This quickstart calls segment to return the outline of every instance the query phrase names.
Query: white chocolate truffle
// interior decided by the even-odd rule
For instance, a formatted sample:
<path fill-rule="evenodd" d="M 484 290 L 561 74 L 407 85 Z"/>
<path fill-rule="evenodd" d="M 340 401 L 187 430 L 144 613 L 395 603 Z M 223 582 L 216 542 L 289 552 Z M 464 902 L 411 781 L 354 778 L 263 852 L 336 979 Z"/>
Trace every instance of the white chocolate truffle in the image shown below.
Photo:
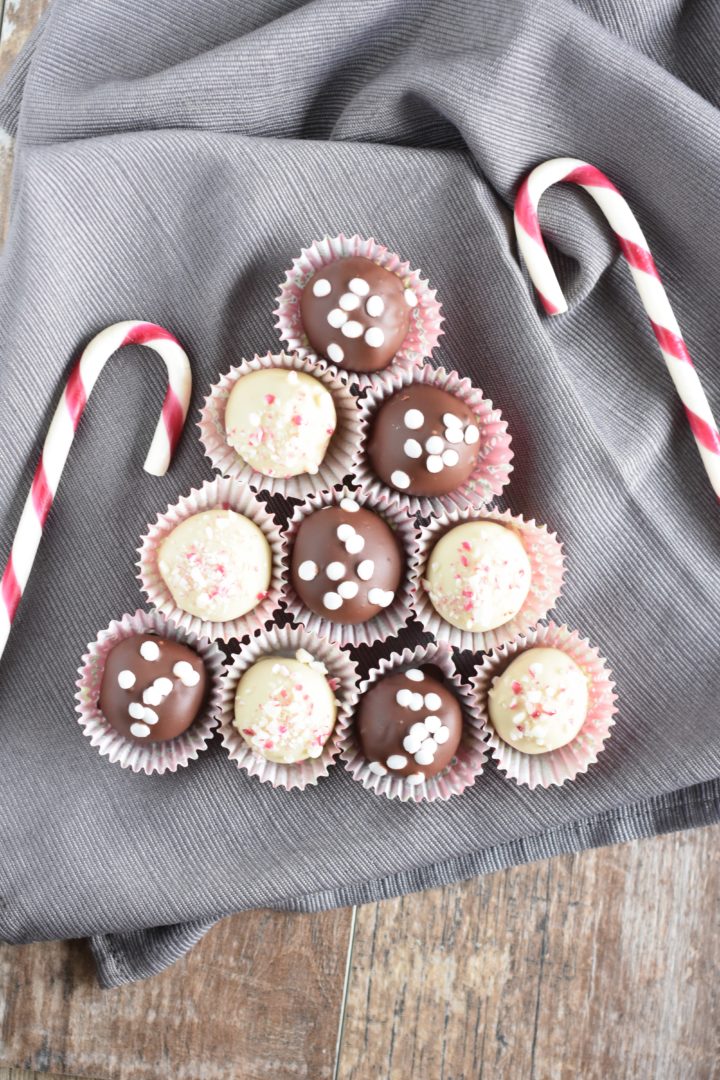
<path fill-rule="evenodd" d="M 523 753 L 540 754 L 555 750 L 568 744 L 577 736 L 587 718 L 589 694 L 588 679 L 575 661 L 561 649 L 536 647 L 529 649 L 517 656 L 500 675 L 495 678 L 489 693 L 489 714 L 491 723 L 500 738 Z"/>
<path fill-rule="evenodd" d="M 251 467 L 266 476 L 283 478 L 308 473 L 317 473 L 336 427 L 336 413 L 332 395 L 318 380 L 303 372 L 292 372 L 278 367 L 254 371 L 241 377 L 234 386 L 226 406 L 225 423 L 228 442 Z"/>
<path fill-rule="evenodd" d="M 337 710 L 335 697 L 327 679 L 316 667 L 312 657 L 300 649 L 303 660 L 288 658 L 279 655 L 259 660 L 242 675 L 236 691 L 234 725 L 252 750 L 273 762 L 288 764 L 319 757 L 335 726 Z"/>
<path fill-rule="evenodd" d="M 159 571 L 178 607 L 191 614 L 212 622 L 223 622 L 235 619 L 249 612 L 265 597 L 271 580 L 272 556 L 269 545 L 261 529 L 247 517 L 231 510 L 213 509 L 196 514 L 184 520 L 166 537 L 159 550 Z"/>
<path fill-rule="evenodd" d="M 517 615 L 526 600 L 531 582 L 531 568 L 529 558 L 517 533 L 503 525 L 488 521 L 466 522 L 450 530 L 436 544 L 429 555 L 424 583 L 434 608 L 443 619 L 455 627 L 472 632 L 485 632 L 501 626 Z"/>

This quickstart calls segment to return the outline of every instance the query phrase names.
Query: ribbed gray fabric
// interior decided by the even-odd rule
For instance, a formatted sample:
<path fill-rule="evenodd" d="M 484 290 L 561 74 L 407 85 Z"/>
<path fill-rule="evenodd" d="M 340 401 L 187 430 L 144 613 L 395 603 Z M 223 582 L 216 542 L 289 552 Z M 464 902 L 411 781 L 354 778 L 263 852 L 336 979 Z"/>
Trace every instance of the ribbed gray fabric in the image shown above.
<path fill-rule="evenodd" d="M 585 631 L 612 661 L 621 696 L 618 726 L 596 767 L 563 790 L 528 792 L 489 768 L 472 790 L 444 805 L 406 806 L 372 796 L 340 769 L 306 793 L 276 792 L 235 770 L 217 743 L 177 776 L 137 777 L 100 759 L 74 722 L 73 681 L 83 648 L 110 619 L 138 605 L 133 551 L 148 519 L 210 473 L 190 422 L 172 470 L 162 480 L 143 474 L 142 463 L 162 395 L 163 374 L 144 350 L 125 350 L 103 373 L 79 431 L 2 667 L 0 692 L 0 936 L 10 942 L 92 935 L 104 986 L 149 975 L 171 962 L 223 914 L 257 906 L 311 911 L 407 892 L 551 854 L 714 821 L 719 813 L 718 510 L 628 273 L 597 211 L 575 190 L 551 190 L 540 213 L 573 308 L 564 318 L 542 318 L 518 262 L 511 226 L 511 200 L 520 177 L 538 161 L 563 153 L 590 160 L 610 174 L 637 210 L 709 393 L 720 409 L 720 379 L 714 357 L 718 338 L 720 8 L 701 3 L 539 0 L 252 0 L 56 1 L 4 87 L 0 120 L 18 139 L 9 235 L 0 266 L 0 544 L 8 550 L 48 420 L 74 354 L 98 329 L 121 318 L 149 318 L 173 329 L 192 355 L 196 409 L 212 380 L 238 358 L 276 345 L 271 312 L 278 282 L 301 245 L 327 232 L 372 233 L 424 269 L 440 293 L 448 323 L 436 360 L 467 374 L 502 408 L 513 436 L 515 466 L 507 502 L 556 529 L 567 547 L 568 582 L 556 615 Z"/>

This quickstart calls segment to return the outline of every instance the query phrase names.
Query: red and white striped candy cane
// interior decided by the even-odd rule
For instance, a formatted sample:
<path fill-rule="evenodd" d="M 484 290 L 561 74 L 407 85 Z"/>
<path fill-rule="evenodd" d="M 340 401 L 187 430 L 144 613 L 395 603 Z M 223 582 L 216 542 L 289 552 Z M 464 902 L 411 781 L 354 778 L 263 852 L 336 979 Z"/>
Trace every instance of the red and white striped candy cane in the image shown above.
<path fill-rule="evenodd" d="M 583 188 L 598 204 L 614 231 L 622 252 L 627 260 L 659 346 L 684 408 L 701 457 L 716 495 L 720 498 L 720 437 L 710 406 L 690 357 L 646 240 L 630 207 L 613 183 L 597 168 L 585 162 L 570 158 L 555 158 L 538 165 L 522 183 L 515 200 L 515 225 L 518 244 L 534 285 L 547 312 L 552 316 L 567 311 L 567 305 L 546 250 L 538 221 L 537 208 L 540 198 L 546 189 L 559 182 L 573 183 Z"/>
<path fill-rule="evenodd" d="M 191 396 L 192 376 L 188 357 L 173 335 L 158 325 L 140 321 L 125 321 L 106 328 L 90 341 L 70 375 L 49 427 L 0 586 L 0 657 L 4 650 L 15 614 L 29 577 L 42 534 L 81 416 L 94 385 L 108 360 L 123 346 L 134 344 L 145 345 L 157 352 L 167 366 L 168 386 L 161 413 L 144 466 L 147 472 L 161 477 L 166 471 L 183 428 Z"/>

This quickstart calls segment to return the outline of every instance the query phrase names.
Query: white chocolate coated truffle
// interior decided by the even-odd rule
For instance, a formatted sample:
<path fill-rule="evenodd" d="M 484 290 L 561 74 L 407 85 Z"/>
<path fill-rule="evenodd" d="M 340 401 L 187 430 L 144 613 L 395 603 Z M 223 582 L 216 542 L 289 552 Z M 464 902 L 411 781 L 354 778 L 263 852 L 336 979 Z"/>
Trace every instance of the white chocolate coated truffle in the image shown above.
<path fill-rule="evenodd" d="M 575 661 L 559 648 L 530 648 L 517 656 L 500 675 L 495 678 L 489 693 L 489 714 L 491 723 L 500 738 L 523 753 L 540 754 L 555 750 L 568 744 L 577 736 L 587 718 L 589 694 L 588 679 Z"/>
<path fill-rule="evenodd" d="M 247 517 L 231 510 L 213 509 L 196 514 L 182 521 L 165 539 L 159 550 L 159 571 L 179 608 L 202 619 L 213 622 L 225 622 L 244 615 L 264 599 L 271 579 L 272 557 L 269 545 L 261 529 Z"/>
<path fill-rule="evenodd" d="M 241 377 L 234 386 L 226 406 L 225 423 L 228 442 L 251 467 L 266 476 L 284 478 L 306 473 L 317 473 L 336 427 L 336 413 L 332 395 L 319 381 L 306 373 L 277 368 L 256 370 Z"/>
<path fill-rule="evenodd" d="M 517 533 L 503 525 L 488 521 L 466 522 L 448 531 L 435 545 L 430 554 L 426 568 L 425 583 L 432 604 L 442 618 L 455 627 L 473 632 L 485 632 L 504 625 L 520 611 L 527 596 L 531 582 L 531 568 L 529 558 Z"/>
<path fill-rule="evenodd" d="M 308 661 L 278 656 L 261 659 L 244 673 L 237 686 L 234 724 L 252 750 L 273 762 L 289 764 L 320 756 L 336 722 L 336 704 L 335 697 L 326 677 L 308 654 Z"/>

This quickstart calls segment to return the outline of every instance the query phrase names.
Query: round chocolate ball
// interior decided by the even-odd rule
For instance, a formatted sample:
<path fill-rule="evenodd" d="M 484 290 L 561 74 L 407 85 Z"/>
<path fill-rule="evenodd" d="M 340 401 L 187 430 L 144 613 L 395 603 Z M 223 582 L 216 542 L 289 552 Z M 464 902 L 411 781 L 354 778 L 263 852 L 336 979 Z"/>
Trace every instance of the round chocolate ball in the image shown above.
<path fill-rule="evenodd" d="M 380 516 L 361 507 L 354 499 L 345 498 L 336 506 L 328 506 L 313 513 L 304 519 L 298 530 L 291 557 L 291 578 L 293 586 L 303 603 L 314 613 L 339 623 L 356 624 L 368 621 L 392 603 L 401 581 L 404 568 L 403 552 L 392 530 Z"/>
<path fill-rule="evenodd" d="M 480 434 L 473 411 L 456 396 L 435 386 L 414 383 L 399 391 L 381 405 L 373 422 L 367 449 L 374 471 L 383 482 L 398 491 L 417 496 L 439 496 L 447 494 L 462 486 L 472 475 L 478 454 Z"/>
<path fill-rule="evenodd" d="M 191 727 L 202 707 L 206 697 L 208 680 L 204 663 L 198 654 L 187 645 L 152 634 L 137 634 L 124 639 L 114 646 L 106 657 L 98 704 L 101 712 L 110 725 L 123 736 L 139 743 L 163 742 L 176 738 Z"/>
<path fill-rule="evenodd" d="M 300 305 L 303 326 L 313 351 L 341 367 L 355 372 L 372 372 L 386 368 L 401 347 L 408 332 L 411 312 L 418 302 L 416 294 L 394 273 L 363 257 L 344 257 L 319 269 L 302 290 Z"/>
<path fill-rule="evenodd" d="M 379 776 L 392 775 L 406 778 L 406 782 L 414 785 L 438 774 L 450 764 L 458 748 L 462 734 L 462 711 L 456 696 L 425 666 L 386 676 L 372 686 L 360 701 L 357 724 L 358 740 L 372 772 Z"/>

